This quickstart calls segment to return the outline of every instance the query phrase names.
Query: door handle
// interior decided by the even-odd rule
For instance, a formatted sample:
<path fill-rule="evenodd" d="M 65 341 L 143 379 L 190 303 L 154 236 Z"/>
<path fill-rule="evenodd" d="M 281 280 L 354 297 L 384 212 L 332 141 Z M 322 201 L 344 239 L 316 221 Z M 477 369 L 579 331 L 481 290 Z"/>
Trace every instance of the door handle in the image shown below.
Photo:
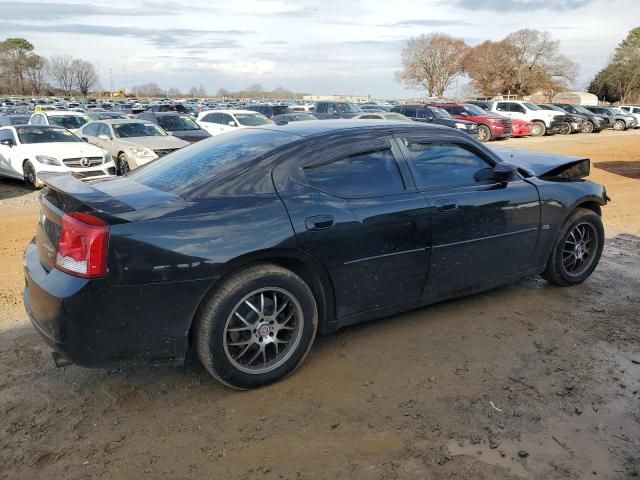
<path fill-rule="evenodd" d="M 334 220 L 332 215 L 319 215 L 306 218 L 305 223 L 307 230 L 314 231 L 320 230 L 327 229 L 333 226 Z"/>
<path fill-rule="evenodd" d="M 458 208 L 458 204 L 457 201 L 451 200 L 439 200 L 435 202 L 435 204 L 436 210 L 439 211 L 444 212 L 456 210 Z"/>

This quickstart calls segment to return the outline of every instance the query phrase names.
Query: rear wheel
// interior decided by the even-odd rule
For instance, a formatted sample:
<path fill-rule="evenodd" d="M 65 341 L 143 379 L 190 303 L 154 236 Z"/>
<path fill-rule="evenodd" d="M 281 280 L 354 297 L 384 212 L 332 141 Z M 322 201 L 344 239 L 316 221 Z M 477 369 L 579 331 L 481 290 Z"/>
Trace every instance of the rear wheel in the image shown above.
<path fill-rule="evenodd" d="M 195 330 L 196 351 L 201 362 L 212 375 L 226 385 L 240 389 L 254 388 L 274 382 L 292 373 L 302 362 L 310 349 L 316 334 L 318 314 L 315 299 L 309 287 L 298 275 L 277 265 L 264 264 L 250 267 L 232 275 L 205 300 L 196 317 Z"/>
<path fill-rule="evenodd" d="M 43 187 L 43 183 L 38 179 L 35 169 L 30 161 L 26 161 L 23 166 L 23 176 L 26 186 L 32 189 L 38 189 Z"/>
<path fill-rule="evenodd" d="M 536 137 L 545 135 L 546 133 L 546 127 L 543 121 L 535 121 L 533 122 L 532 123 L 532 136 Z"/>
<path fill-rule="evenodd" d="M 127 156 L 123 153 L 122 153 L 118 156 L 116 164 L 117 162 L 116 169 L 117 175 L 123 175 L 129 172 L 130 170 Z"/>
<path fill-rule="evenodd" d="M 584 133 L 593 133 L 595 127 L 593 123 L 594 122 L 588 121 L 586 123 L 585 121 L 582 131 Z"/>
<path fill-rule="evenodd" d="M 581 283 L 589 277 L 596 267 L 600 259 L 604 243 L 604 228 L 600 216 L 588 209 L 579 208 L 569 216 L 561 230 L 551 253 L 546 269 L 543 276 L 556 285 L 567 286 Z"/>
<path fill-rule="evenodd" d="M 489 127 L 485 125 L 480 125 L 478 126 L 478 130 L 477 139 L 481 142 L 486 142 L 490 140 L 492 136 L 491 131 Z"/>
<path fill-rule="evenodd" d="M 626 123 L 622 120 L 616 120 L 613 124 L 613 129 L 617 131 L 622 131 L 626 129 Z"/>

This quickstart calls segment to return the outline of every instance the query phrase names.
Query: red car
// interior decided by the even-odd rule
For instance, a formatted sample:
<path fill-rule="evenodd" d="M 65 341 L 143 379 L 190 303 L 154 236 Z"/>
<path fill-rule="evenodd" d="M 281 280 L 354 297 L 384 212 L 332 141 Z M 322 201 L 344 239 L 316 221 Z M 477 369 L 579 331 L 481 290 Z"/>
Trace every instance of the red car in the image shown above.
<path fill-rule="evenodd" d="M 495 139 L 510 137 L 512 130 L 512 122 L 511 118 L 486 111 L 476 105 L 463 103 L 446 103 L 433 105 L 446 110 L 455 118 L 466 120 L 474 122 L 478 125 L 478 130 L 477 139 L 483 142 Z"/>
<path fill-rule="evenodd" d="M 521 137 L 530 136 L 532 133 L 532 123 L 519 119 L 512 119 L 512 130 L 511 137 Z"/>

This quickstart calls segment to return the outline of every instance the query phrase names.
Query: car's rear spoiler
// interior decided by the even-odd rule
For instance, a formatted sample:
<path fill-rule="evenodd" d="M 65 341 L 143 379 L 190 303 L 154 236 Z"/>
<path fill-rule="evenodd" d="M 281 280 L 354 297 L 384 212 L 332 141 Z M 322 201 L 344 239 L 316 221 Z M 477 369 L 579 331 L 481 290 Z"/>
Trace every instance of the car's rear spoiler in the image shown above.
<path fill-rule="evenodd" d="M 76 178 L 71 173 L 40 173 L 39 177 L 49 188 L 54 190 L 64 197 L 68 198 L 69 202 L 64 203 L 75 203 L 79 202 L 88 206 L 97 211 L 111 214 L 115 214 L 133 211 L 135 208 L 87 183 Z"/>
<path fill-rule="evenodd" d="M 522 172 L 527 176 L 532 176 L 548 178 L 555 178 L 576 179 L 583 178 L 589 175 L 590 171 L 590 159 L 582 157 L 572 157 L 543 152 L 536 152 L 519 150 L 508 148 L 492 148 L 502 160 L 517 165 Z"/>

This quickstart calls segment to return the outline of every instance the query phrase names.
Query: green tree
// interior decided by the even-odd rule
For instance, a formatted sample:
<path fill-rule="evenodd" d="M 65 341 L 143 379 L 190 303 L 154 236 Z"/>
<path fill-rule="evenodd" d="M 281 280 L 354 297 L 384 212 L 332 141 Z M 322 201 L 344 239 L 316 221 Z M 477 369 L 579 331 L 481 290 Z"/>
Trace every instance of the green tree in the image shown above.
<path fill-rule="evenodd" d="M 11 92 L 23 94 L 27 93 L 27 83 L 25 78 L 26 74 L 25 72 L 28 61 L 34 49 L 33 44 L 23 38 L 8 38 L 0 43 L 0 77 L 2 77 Z"/>

